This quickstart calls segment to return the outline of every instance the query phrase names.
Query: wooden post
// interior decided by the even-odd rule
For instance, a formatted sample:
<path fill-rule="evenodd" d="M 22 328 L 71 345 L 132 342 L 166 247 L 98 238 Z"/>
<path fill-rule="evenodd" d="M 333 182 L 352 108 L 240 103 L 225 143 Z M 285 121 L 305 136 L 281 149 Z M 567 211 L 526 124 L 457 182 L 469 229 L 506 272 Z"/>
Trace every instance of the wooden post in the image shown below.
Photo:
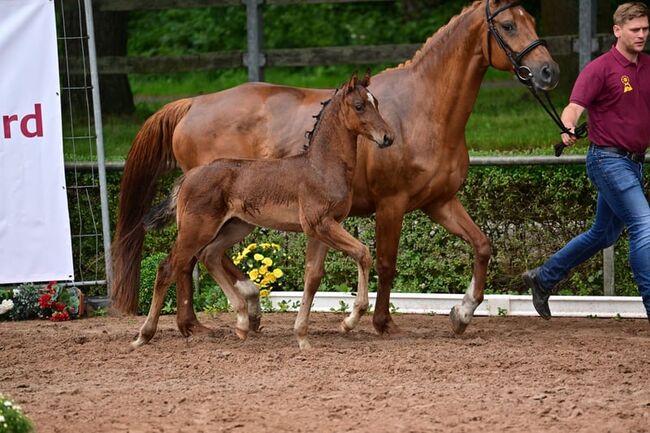
<path fill-rule="evenodd" d="M 263 0 L 241 0 L 245 3 L 247 10 L 247 51 L 244 55 L 243 63 L 248 67 L 248 81 L 264 81 L 264 75 L 265 57 L 261 51 L 263 44 L 263 25 L 262 4 Z"/>

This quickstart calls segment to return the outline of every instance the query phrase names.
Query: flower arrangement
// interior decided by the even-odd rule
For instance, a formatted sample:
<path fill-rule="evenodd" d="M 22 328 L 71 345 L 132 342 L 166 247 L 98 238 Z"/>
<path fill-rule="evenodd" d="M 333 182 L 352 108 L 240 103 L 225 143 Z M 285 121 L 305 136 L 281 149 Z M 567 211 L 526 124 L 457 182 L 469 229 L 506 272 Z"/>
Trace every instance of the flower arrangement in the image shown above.
<path fill-rule="evenodd" d="M 9 299 L 4 299 L 0 304 L 0 315 L 6 314 L 7 313 L 14 308 L 14 304 L 13 300 Z"/>
<path fill-rule="evenodd" d="M 272 289 L 277 289 L 281 284 L 281 279 L 284 274 L 281 268 L 277 266 L 282 256 L 280 252 L 281 248 L 280 245 L 273 243 L 252 243 L 247 246 L 239 253 L 232 257 L 234 264 L 241 267 L 251 280 L 257 285 L 260 290 L 260 296 L 266 298 Z"/>
<path fill-rule="evenodd" d="M 53 281 L 48 283 L 44 291 L 38 299 L 38 304 L 40 309 L 39 316 L 54 321 L 67 321 L 79 315 L 79 310 L 81 303 L 81 298 L 80 291 L 74 287 L 63 287 Z"/>
<path fill-rule="evenodd" d="M 32 423 L 23 413 L 21 407 L 14 404 L 11 400 L 0 394 L 0 433 L 28 433 L 34 430 Z"/>
<path fill-rule="evenodd" d="M 41 293 L 41 288 L 31 284 L 24 284 L 12 289 L 0 291 L 0 298 L 4 298 L 0 304 L 0 320 L 25 320 L 37 318 L 40 310 L 38 306 L 38 298 Z"/>

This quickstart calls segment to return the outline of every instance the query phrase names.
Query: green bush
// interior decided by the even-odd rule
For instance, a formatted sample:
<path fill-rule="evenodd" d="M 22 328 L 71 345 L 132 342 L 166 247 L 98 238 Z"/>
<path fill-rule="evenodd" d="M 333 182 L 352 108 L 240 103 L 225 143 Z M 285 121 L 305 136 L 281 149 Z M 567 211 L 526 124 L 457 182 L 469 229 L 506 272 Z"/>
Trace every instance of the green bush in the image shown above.
<path fill-rule="evenodd" d="M 35 431 L 33 425 L 29 418 L 23 413 L 21 407 L 14 404 L 12 400 L 0 394 L 0 433 L 27 433 Z"/>

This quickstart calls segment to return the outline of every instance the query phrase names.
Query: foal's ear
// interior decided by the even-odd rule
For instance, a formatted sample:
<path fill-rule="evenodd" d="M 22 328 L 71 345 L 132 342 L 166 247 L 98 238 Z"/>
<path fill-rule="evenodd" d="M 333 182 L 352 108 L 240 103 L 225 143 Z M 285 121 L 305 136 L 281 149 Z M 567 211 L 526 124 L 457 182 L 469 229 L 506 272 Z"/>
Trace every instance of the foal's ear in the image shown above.
<path fill-rule="evenodd" d="M 364 77 L 363 78 L 359 84 L 366 88 L 368 87 L 370 83 L 371 73 L 369 68 L 368 68 L 365 73 Z"/>
<path fill-rule="evenodd" d="M 358 80 L 357 76 L 357 72 L 355 70 L 352 75 L 348 83 L 346 84 L 345 89 L 346 93 L 349 93 L 353 91 L 356 87 Z"/>

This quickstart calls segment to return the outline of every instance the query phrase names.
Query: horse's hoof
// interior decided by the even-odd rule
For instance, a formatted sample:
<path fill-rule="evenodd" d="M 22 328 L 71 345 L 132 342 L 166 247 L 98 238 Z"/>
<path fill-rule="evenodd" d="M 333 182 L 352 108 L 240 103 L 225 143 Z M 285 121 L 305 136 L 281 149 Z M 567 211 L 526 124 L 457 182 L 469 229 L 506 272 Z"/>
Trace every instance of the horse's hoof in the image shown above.
<path fill-rule="evenodd" d="M 261 316 L 249 316 L 249 330 L 255 332 L 260 332 L 261 328 Z"/>
<path fill-rule="evenodd" d="M 185 337 L 205 335 L 212 335 L 214 331 L 211 329 L 203 325 L 199 321 L 186 324 L 179 324 L 178 328 L 181 334 Z"/>
<path fill-rule="evenodd" d="M 376 332 L 380 335 L 398 335 L 402 333 L 402 332 L 398 325 L 395 324 L 390 316 L 387 320 L 379 321 L 373 321 L 373 326 Z"/>
<path fill-rule="evenodd" d="M 340 322 L 339 327 L 339 331 L 344 334 L 346 334 L 352 330 L 352 328 L 347 325 L 345 320 L 344 320 Z"/>
<path fill-rule="evenodd" d="M 464 323 L 461 319 L 457 311 L 458 311 L 457 306 L 454 306 L 451 310 L 449 316 L 453 332 L 458 335 L 463 334 L 469 323 Z"/>
<path fill-rule="evenodd" d="M 248 330 L 244 330 L 237 328 L 235 328 L 235 333 L 239 339 L 243 340 L 242 341 L 247 339 L 248 334 Z"/>
<path fill-rule="evenodd" d="M 134 350 L 139 348 L 146 344 L 149 340 L 142 337 L 143 336 L 138 336 L 138 338 L 134 341 L 130 343 L 130 347 Z"/>
<path fill-rule="evenodd" d="M 310 350 L 312 347 L 307 338 L 304 338 L 300 339 L 299 337 L 298 341 L 299 347 L 301 351 L 303 351 Z"/>

